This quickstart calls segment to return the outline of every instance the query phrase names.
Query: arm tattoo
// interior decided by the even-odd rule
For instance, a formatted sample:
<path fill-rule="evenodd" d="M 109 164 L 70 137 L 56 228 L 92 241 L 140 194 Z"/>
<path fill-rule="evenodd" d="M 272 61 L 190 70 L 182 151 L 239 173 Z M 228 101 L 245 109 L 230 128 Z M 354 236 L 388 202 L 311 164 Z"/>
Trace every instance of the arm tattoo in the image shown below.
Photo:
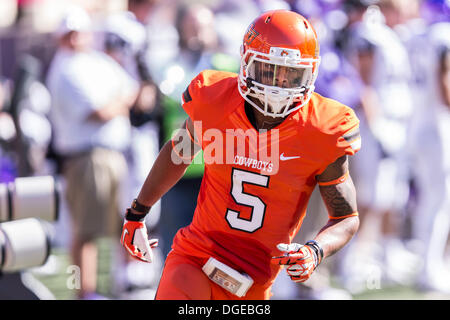
<path fill-rule="evenodd" d="M 351 179 L 347 179 L 345 182 L 340 184 L 327 186 L 320 186 L 320 192 L 322 196 L 324 202 L 328 210 L 329 215 L 335 217 L 344 216 L 353 213 L 357 211 L 355 190 Z"/>

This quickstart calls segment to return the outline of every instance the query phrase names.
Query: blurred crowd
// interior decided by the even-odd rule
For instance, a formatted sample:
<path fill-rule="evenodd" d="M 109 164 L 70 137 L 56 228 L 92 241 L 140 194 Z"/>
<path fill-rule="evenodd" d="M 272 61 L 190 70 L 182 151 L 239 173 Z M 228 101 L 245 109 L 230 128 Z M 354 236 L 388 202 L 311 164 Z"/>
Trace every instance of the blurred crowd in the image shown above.
<path fill-rule="evenodd" d="M 450 216 L 450 0 L 255 0 L 249 1 L 227 0 L 201 1 L 163 0 L 1 0 L 0 5 L 0 182 L 8 182 L 19 176 L 55 175 L 62 181 L 64 197 L 60 219 L 55 225 L 53 244 L 70 252 L 71 263 L 81 268 L 81 287 L 75 295 L 81 299 L 102 299 L 97 290 L 98 251 L 96 241 L 100 236 L 113 238 L 110 297 L 127 299 L 138 298 L 151 299 L 157 286 L 162 266 L 176 231 L 191 221 L 203 172 L 203 164 L 191 164 L 183 178 L 151 211 L 146 222 L 151 235 L 161 240 L 152 265 L 131 261 L 118 243 L 124 210 L 137 195 L 162 144 L 170 138 L 186 117 L 180 105 L 181 95 L 193 77 L 203 69 L 213 69 L 239 72 L 240 46 L 246 28 L 261 12 L 274 9 L 290 9 L 308 18 L 316 29 L 321 46 L 321 63 L 315 91 L 354 108 L 361 121 L 362 150 L 351 159 L 351 173 L 356 187 L 361 224 L 360 231 L 347 247 L 324 263 L 306 285 L 293 284 L 282 273 L 274 286 L 274 299 L 347 299 L 356 294 L 393 285 L 411 286 L 418 290 L 450 294 L 450 253 L 448 243 Z M 316 194 L 297 240 L 306 239 L 317 232 L 327 218 L 325 210 Z"/>

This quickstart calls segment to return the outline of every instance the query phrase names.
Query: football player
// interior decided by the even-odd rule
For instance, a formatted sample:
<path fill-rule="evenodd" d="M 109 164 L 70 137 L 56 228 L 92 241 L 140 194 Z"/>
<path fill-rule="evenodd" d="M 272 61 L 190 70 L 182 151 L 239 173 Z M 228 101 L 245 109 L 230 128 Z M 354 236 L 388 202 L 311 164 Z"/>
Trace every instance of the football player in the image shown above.
<path fill-rule="evenodd" d="M 192 223 L 178 231 L 168 255 L 155 299 L 269 299 L 271 286 L 283 266 L 293 281 L 300 282 L 306 281 L 323 260 L 341 249 L 357 231 L 359 224 L 355 190 L 349 172 L 347 156 L 355 154 L 360 148 L 359 121 L 351 108 L 313 92 L 320 60 L 318 39 L 312 26 L 304 17 L 291 11 L 279 10 L 264 13 L 252 22 L 243 38 L 240 74 L 206 70 L 193 79 L 183 95 L 181 104 L 188 115 L 184 130 L 163 146 L 138 196 L 127 211 L 121 241 L 131 255 L 145 262 L 152 262 L 152 247 L 157 246 L 157 239 L 148 240 L 144 222 L 146 213 L 183 175 L 192 158 L 201 147 L 204 151 L 205 170 Z M 304 244 L 291 243 L 303 222 L 309 198 L 317 183 L 329 214 L 329 220 L 314 238 Z M 245 142 L 245 149 L 225 142 L 220 149 L 218 142 L 232 141 L 236 138 Z M 260 155 L 269 150 L 275 150 L 277 154 L 268 158 Z M 225 161 L 215 161 L 220 154 L 227 155 Z M 223 136 L 212 138 L 211 130 Z M 265 139 L 266 144 L 255 143 L 251 136 L 260 142 Z M 213 144 L 215 152 L 208 152 Z"/>

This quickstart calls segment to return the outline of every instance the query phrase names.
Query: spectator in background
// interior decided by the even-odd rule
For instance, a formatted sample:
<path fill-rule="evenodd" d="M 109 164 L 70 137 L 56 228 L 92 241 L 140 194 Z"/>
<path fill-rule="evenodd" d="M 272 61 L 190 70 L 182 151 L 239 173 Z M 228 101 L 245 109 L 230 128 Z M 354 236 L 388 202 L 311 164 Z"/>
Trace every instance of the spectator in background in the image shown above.
<path fill-rule="evenodd" d="M 133 177 L 130 194 L 135 194 L 142 185 L 159 149 L 159 126 L 160 118 L 158 89 L 152 78 L 150 67 L 145 54 L 150 50 L 146 25 L 150 15 L 157 1 L 153 0 L 129 0 L 129 10 L 111 15 L 107 18 L 104 28 L 104 37 L 103 48 L 105 52 L 122 66 L 131 77 L 139 83 L 139 90 L 137 98 L 130 111 L 131 124 L 133 125 L 131 147 L 128 161 L 131 165 L 130 172 Z M 160 206 L 156 205 L 152 210 L 152 226 L 156 223 L 160 214 Z"/>
<path fill-rule="evenodd" d="M 128 10 L 111 15 L 105 20 L 103 49 L 126 70 L 129 75 L 139 83 L 139 92 L 137 98 L 130 111 L 130 118 L 132 126 L 130 147 L 126 154 L 129 171 L 129 177 L 127 181 L 126 201 L 136 195 L 143 184 L 150 169 L 157 156 L 159 148 L 160 110 L 159 92 L 151 76 L 151 71 L 146 55 L 149 50 L 147 23 L 158 1 L 154 0 L 128 0 Z M 118 255 L 128 260 L 122 264 L 112 265 L 113 272 L 117 281 L 116 291 L 121 292 L 126 291 L 127 297 L 140 298 L 151 298 L 147 293 L 151 293 L 156 287 L 162 267 L 162 263 L 148 264 L 143 264 L 127 256 Z M 156 226 L 159 220 L 161 208 L 159 201 L 151 210 L 149 219 L 146 221 L 148 230 L 153 234 L 157 233 Z M 155 248 L 155 254 L 159 254 L 159 248 Z M 130 204 L 124 203 L 124 208 Z M 128 272 L 123 272 L 124 267 Z M 123 247 L 117 249 L 122 251 Z M 164 261 L 163 257 L 160 262 Z"/>
<path fill-rule="evenodd" d="M 127 167 L 123 152 L 129 146 L 130 134 L 129 111 L 136 99 L 137 84 L 116 61 L 105 54 L 91 50 L 92 35 L 90 31 L 91 23 L 90 17 L 82 9 L 74 8 L 65 17 L 58 32 L 59 47 L 48 71 L 47 83 L 52 97 L 51 119 L 54 131 L 54 151 L 64 158 L 63 173 L 66 184 L 66 198 L 72 221 L 71 257 L 74 264 L 80 267 L 81 287 L 77 296 L 82 299 L 96 299 L 97 267 L 97 253 L 96 240 L 100 237 L 116 234 L 120 229 L 120 203 L 119 198 L 122 181 L 127 173 Z"/>
<path fill-rule="evenodd" d="M 159 0 L 128 0 L 128 10 L 123 12 L 117 13 L 109 17 L 106 22 L 104 47 L 106 52 L 122 65 L 132 77 L 140 83 L 140 89 L 137 101 L 131 110 L 131 120 L 133 125 L 139 126 L 150 121 L 155 121 L 154 109 L 158 103 L 157 89 L 152 78 L 150 67 L 146 55 L 149 50 L 148 31 L 147 26 L 149 19 Z"/>
<path fill-rule="evenodd" d="M 178 55 L 167 65 L 160 69 L 165 71 L 159 86 L 164 96 L 164 115 L 163 132 L 165 141 L 172 138 L 172 134 L 179 128 L 186 118 L 186 114 L 180 106 L 181 96 L 192 78 L 202 70 L 209 69 L 237 71 L 239 62 L 217 51 L 218 41 L 214 26 L 214 14 L 208 7 L 201 4 L 188 4 L 179 6 L 175 25 L 179 35 L 179 46 Z M 202 153 L 199 153 L 187 170 L 184 176 L 162 199 L 161 233 L 163 241 L 162 245 L 165 255 L 170 251 L 171 242 L 177 230 L 191 223 L 203 174 Z M 183 202 L 183 206 L 178 205 Z"/>

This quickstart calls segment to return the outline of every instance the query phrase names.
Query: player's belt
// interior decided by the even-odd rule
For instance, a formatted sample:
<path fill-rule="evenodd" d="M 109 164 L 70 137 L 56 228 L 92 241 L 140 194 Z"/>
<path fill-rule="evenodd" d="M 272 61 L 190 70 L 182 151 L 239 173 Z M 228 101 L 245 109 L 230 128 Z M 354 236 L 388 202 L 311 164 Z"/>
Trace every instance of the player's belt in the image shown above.
<path fill-rule="evenodd" d="M 202 268 L 202 269 L 209 278 L 209 279 L 228 291 L 235 295 L 239 297 L 243 297 L 251 287 L 254 281 L 248 274 L 241 273 L 211 257 L 209 259 Z"/>

